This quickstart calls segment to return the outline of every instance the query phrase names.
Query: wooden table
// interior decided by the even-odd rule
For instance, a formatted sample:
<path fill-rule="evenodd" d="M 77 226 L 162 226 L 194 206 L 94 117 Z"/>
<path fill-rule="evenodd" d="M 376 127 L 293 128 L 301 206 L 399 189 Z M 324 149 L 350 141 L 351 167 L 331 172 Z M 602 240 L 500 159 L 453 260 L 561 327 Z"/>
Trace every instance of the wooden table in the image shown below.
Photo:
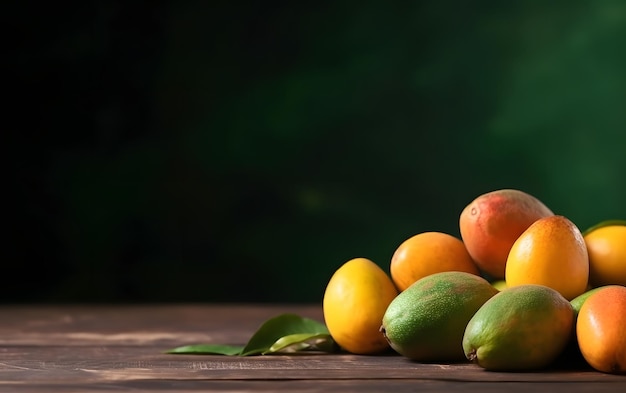
<path fill-rule="evenodd" d="M 347 354 L 308 354 L 256 356 L 250 357 L 164 354 L 166 350 L 181 345 L 203 343 L 244 344 L 264 321 L 287 311 L 323 321 L 320 305 L 140 305 L 106 306 L 82 305 L 70 306 L 0 305 L 0 391 L 5 392 L 178 391 L 218 391 L 317 392 L 337 391 L 348 392 L 406 391 L 433 392 L 455 391 L 464 392 L 528 392 L 532 390 L 579 392 L 626 392 L 626 376 L 603 374 L 584 366 L 523 373 L 488 372 L 472 364 L 418 364 L 398 355 L 376 356 L 359 356 Z"/>

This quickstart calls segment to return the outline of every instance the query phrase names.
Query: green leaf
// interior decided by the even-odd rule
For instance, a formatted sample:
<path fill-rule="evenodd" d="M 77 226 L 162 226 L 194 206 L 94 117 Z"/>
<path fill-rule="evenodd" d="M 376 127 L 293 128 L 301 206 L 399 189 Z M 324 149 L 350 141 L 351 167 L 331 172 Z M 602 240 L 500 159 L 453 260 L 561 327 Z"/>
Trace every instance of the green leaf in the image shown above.
<path fill-rule="evenodd" d="M 312 319 L 306 318 L 293 314 L 283 314 L 265 321 L 253 335 L 245 346 L 206 344 L 199 344 L 182 346 L 168 350 L 166 354 L 206 354 L 236 356 L 262 355 L 276 353 L 291 353 L 306 350 L 316 350 L 324 352 L 334 352 L 338 348 L 325 325 Z"/>
<path fill-rule="evenodd" d="M 247 356 L 268 353 L 274 344 L 283 337 L 299 334 L 308 334 L 310 339 L 313 336 L 322 334 L 329 335 L 329 331 L 325 325 L 312 319 L 306 318 L 293 314 L 287 313 L 272 318 L 263 323 L 254 335 L 250 339 L 240 354 L 242 356 Z"/>
<path fill-rule="evenodd" d="M 187 345 L 174 348 L 167 351 L 164 353 L 173 354 L 208 354 L 225 355 L 232 356 L 241 354 L 244 346 L 223 345 L 211 344 L 196 344 L 194 345 Z"/>
<path fill-rule="evenodd" d="M 289 353 L 307 350 L 317 350 L 325 352 L 329 352 L 334 350 L 334 341 L 329 334 L 319 334 L 302 333 L 298 334 L 294 334 L 285 336 L 279 339 L 266 351 L 262 354 L 279 353 Z"/>
<path fill-rule="evenodd" d="M 614 225 L 619 225 L 626 226 L 626 220 L 612 219 L 614 220 L 606 220 L 599 223 L 588 228 L 584 231 L 582 232 L 583 236 L 584 236 L 593 231 L 602 227 Z"/>

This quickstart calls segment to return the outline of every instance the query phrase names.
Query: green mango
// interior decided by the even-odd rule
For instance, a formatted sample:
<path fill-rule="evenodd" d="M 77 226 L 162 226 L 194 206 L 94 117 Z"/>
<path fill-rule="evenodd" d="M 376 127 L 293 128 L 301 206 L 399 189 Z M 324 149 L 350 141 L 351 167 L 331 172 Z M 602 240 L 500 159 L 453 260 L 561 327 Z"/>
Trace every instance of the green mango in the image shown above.
<path fill-rule="evenodd" d="M 463 339 L 463 348 L 467 359 L 488 370 L 521 370 L 540 369 L 548 366 L 562 353 L 570 341 L 575 324 L 575 314 L 572 305 L 557 291 L 544 285 L 526 284 L 505 289 L 488 300 L 474 315 L 467 324 Z"/>
<path fill-rule="evenodd" d="M 474 274 L 456 271 L 450 271 L 431 274 L 418 280 L 398 295 L 389 305 L 383 317 L 381 330 L 392 348 L 400 354 L 413 360 L 422 362 L 455 361 L 465 360 L 462 345 L 462 340 L 465 327 L 468 321 L 481 305 L 498 292 L 487 280 Z"/>

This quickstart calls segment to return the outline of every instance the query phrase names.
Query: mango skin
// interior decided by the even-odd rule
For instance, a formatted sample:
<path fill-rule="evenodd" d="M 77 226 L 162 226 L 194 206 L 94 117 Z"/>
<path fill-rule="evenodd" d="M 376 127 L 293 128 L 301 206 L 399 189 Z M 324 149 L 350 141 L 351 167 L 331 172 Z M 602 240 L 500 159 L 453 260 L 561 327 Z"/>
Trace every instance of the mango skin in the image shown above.
<path fill-rule="evenodd" d="M 487 274 L 493 279 L 503 279 L 505 275 L 505 267 L 509 251 L 517 238 L 533 223 L 537 220 L 555 214 L 545 204 L 535 197 L 525 192 L 514 189 L 501 189 L 482 194 L 476 198 L 464 208 L 459 217 L 459 225 L 461 237 L 471 257 L 482 272 Z"/>
<path fill-rule="evenodd" d="M 619 285 L 626 286 L 626 221 L 608 220 L 598 224 L 583 234 L 589 257 L 589 279 L 591 286 L 595 287 L 605 285 Z"/>
<path fill-rule="evenodd" d="M 570 302 L 577 316 L 581 308 L 584 303 L 590 296 L 604 288 L 608 287 L 619 286 L 617 285 L 605 285 L 589 289 L 585 292 L 571 300 Z"/>
<path fill-rule="evenodd" d="M 581 353 L 588 364 L 596 370 L 605 373 L 626 375 L 626 287 L 619 285 L 609 285 L 589 296 L 581 307 L 577 317 L 576 330 L 576 335 Z"/>
<path fill-rule="evenodd" d="M 563 352 L 570 341 L 575 328 L 575 312 L 570 302 L 554 289 L 541 285 L 529 284 L 505 289 L 487 301 L 474 315 L 467 324 L 463 339 L 463 348 L 467 359 L 488 370 L 498 370 L 502 371 L 542 369 L 553 363 Z"/>
<path fill-rule="evenodd" d="M 562 364 L 577 365 L 581 366 L 587 364 L 580 350 L 576 333 L 575 326 L 568 344 L 563 352 L 556 361 Z M 577 320 L 581 307 L 590 296 L 607 287 L 618 286 L 616 285 L 607 285 L 588 289 L 587 291 L 571 300 L 570 303 L 572 305 L 575 315 L 575 321 Z"/>
<path fill-rule="evenodd" d="M 397 296 L 398 292 L 391 279 L 383 269 L 369 259 L 360 257 L 349 260 L 339 267 L 331 277 L 324 292 L 323 301 L 323 313 L 325 322 L 332 337 L 341 348 L 350 353 L 367 355 L 379 353 L 390 349 L 388 343 L 379 331 L 380 322 L 390 302 Z"/>
<path fill-rule="evenodd" d="M 507 286 L 511 287 L 522 284 L 535 284 L 548 286 L 560 292 L 566 299 L 570 300 L 584 293 L 588 289 L 589 267 L 589 261 L 588 254 L 582 234 L 576 225 L 565 216 L 555 215 L 537 220 L 515 241 L 508 255 L 505 271 L 505 278 Z"/>
<path fill-rule="evenodd" d="M 413 360 L 423 362 L 452 361 L 460 361 L 465 359 L 462 347 L 462 338 L 466 324 L 483 303 L 499 292 L 488 281 L 481 277 L 467 272 L 450 271 L 431 274 L 418 280 L 398 295 L 391 303 L 384 314 L 381 329 L 393 349 L 400 354 Z"/>

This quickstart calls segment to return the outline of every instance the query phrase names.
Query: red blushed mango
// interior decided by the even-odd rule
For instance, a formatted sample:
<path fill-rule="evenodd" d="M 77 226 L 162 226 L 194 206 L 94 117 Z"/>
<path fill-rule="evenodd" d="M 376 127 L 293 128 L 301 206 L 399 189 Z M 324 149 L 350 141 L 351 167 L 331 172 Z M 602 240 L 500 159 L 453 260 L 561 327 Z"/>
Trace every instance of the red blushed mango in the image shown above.
<path fill-rule="evenodd" d="M 514 189 L 502 189 L 483 194 L 479 196 L 466 206 L 460 215 L 459 224 L 461 237 L 470 255 L 480 270 L 495 279 L 503 279 L 505 275 L 505 268 L 508 254 L 513 244 L 522 233 L 532 224 L 540 218 L 555 215 L 545 204 L 535 197 L 522 191 Z"/>

